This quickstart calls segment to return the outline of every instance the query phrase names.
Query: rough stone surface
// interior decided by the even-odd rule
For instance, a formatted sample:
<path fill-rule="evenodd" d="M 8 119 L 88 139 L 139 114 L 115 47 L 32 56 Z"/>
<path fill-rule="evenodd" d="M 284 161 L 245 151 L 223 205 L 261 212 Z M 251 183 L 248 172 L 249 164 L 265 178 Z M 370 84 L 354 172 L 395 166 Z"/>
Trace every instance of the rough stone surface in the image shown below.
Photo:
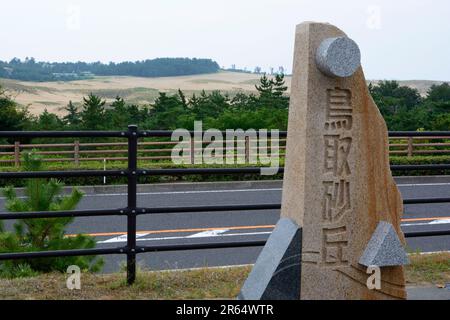
<path fill-rule="evenodd" d="M 386 267 L 399 266 L 409 264 L 409 259 L 392 225 L 389 223 L 381 221 L 377 227 L 362 256 L 359 261 L 360 264 L 367 267 L 371 266 Z"/>
<path fill-rule="evenodd" d="M 244 284 L 237 299 L 246 300 L 298 300 L 300 297 L 300 281 L 301 265 L 300 261 L 301 253 L 301 229 L 290 219 L 285 218 L 280 220 L 269 238 L 267 243 L 257 260 L 248 278 Z"/>
<path fill-rule="evenodd" d="M 368 277 L 365 267 L 359 265 L 359 260 L 380 221 L 390 222 L 404 245 L 404 239 L 400 226 L 403 209 L 402 199 L 391 174 L 389 164 L 387 127 L 368 90 L 361 67 L 350 77 L 343 78 L 329 77 L 318 69 L 316 61 L 316 51 L 325 39 L 346 37 L 345 33 L 330 24 L 308 22 L 297 26 L 288 132 L 287 151 L 283 188 L 282 217 L 292 218 L 302 229 L 301 299 L 406 299 L 404 271 L 402 266 L 383 268 L 381 274 L 381 290 L 369 290 L 366 285 Z"/>
<path fill-rule="evenodd" d="M 326 39 L 320 44 L 316 52 L 316 59 L 317 67 L 326 75 L 333 77 L 347 77 L 351 76 L 360 68 L 361 62 L 361 54 L 358 45 L 352 40 L 346 37 L 335 37 Z"/>

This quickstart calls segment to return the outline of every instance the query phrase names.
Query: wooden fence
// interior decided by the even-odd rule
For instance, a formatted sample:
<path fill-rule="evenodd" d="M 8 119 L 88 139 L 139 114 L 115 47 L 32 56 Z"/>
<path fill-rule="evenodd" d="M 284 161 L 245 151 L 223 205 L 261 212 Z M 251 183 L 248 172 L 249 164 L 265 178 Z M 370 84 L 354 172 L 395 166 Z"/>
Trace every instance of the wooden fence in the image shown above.
<path fill-rule="evenodd" d="M 437 136 L 433 137 L 427 137 L 395 137 L 389 138 L 389 142 L 390 152 L 391 155 L 404 155 L 410 157 L 417 155 L 437 155 L 450 154 L 450 140 L 448 140 L 448 137 L 441 137 Z"/>
<path fill-rule="evenodd" d="M 21 144 L 18 140 L 13 144 L 8 144 L 0 145 L 0 164 L 20 166 L 22 156 L 24 152 L 29 152 L 35 149 L 35 153 L 44 156 L 43 162 L 72 162 L 77 166 L 83 161 L 127 161 L 127 143 L 123 142 L 116 142 L 82 143 L 78 140 L 71 143 L 47 144 Z M 398 137 L 394 138 L 390 138 L 390 155 L 399 155 L 411 157 L 415 155 L 435 155 L 450 154 L 450 141 L 445 137 Z M 140 142 L 138 152 L 139 155 L 138 160 L 158 161 L 171 159 L 172 148 L 181 142 L 171 141 L 152 141 L 148 142 Z M 247 136 L 245 140 L 244 147 L 223 148 L 224 152 L 244 150 L 245 158 L 248 163 L 251 152 L 261 148 L 252 146 Z M 188 155 L 190 159 L 190 163 L 194 163 L 194 154 L 199 151 L 191 141 L 190 146 L 184 146 L 189 150 Z M 279 139 L 280 149 L 280 155 L 284 157 L 285 145 L 286 139 Z"/>
<path fill-rule="evenodd" d="M 44 162 L 72 162 L 78 166 L 83 161 L 127 161 L 127 142 L 81 143 L 77 140 L 72 143 L 48 144 L 21 144 L 18 140 L 14 144 L 4 145 L 0 145 L 0 164 L 20 166 L 21 160 L 24 152 L 29 152 L 33 149 L 35 154 L 42 155 Z M 138 160 L 159 161 L 172 159 L 171 153 L 174 146 L 177 145 L 182 146 L 187 152 L 183 153 L 188 156 L 187 162 L 193 164 L 195 154 L 199 152 L 200 148 L 191 139 L 191 142 L 164 141 L 139 142 L 138 146 Z M 268 147 L 255 147 L 250 143 L 249 136 L 243 140 L 236 140 L 236 143 L 242 143 L 234 147 L 222 147 L 223 154 L 240 151 L 244 156 L 247 163 L 253 151 L 265 149 L 270 153 L 270 142 Z M 286 139 L 279 139 L 280 156 L 284 156 L 285 145 Z"/>

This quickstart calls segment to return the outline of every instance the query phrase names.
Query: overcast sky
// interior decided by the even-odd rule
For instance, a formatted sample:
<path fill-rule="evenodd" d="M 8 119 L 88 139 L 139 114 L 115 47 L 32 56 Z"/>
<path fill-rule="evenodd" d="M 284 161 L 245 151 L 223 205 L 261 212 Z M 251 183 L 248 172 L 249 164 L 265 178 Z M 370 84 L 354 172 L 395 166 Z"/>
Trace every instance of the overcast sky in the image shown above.
<path fill-rule="evenodd" d="M 273 67 L 283 66 L 290 72 L 292 65 L 295 25 L 306 20 L 329 22 L 341 28 L 360 45 L 366 76 L 371 79 L 411 79 L 450 80 L 450 1 L 446 0 L 227 0 L 46 0 L 34 1 L 14 0 L 0 3 L 0 60 L 9 60 L 14 57 L 24 58 L 33 56 L 40 61 L 112 61 L 137 60 L 160 57 L 202 57 L 215 59 L 221 66 L 229 67 L 233 64 L 253 70 L 256 65 L 266 70 Z"/>

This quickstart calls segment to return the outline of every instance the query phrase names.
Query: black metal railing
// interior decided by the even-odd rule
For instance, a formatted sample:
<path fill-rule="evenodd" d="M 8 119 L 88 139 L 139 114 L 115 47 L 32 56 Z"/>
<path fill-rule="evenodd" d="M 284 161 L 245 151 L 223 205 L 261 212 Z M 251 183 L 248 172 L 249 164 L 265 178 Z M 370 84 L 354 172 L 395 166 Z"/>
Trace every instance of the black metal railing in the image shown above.
<path fill-rule="evenodd" d="M 139 131 L 136 125 L 130 125 L 127 131 L 69 131 L 47 132 L 16 132 L 0 131 L 0 138 L 52 138 L 83 137 L 96 138 L 100 137 L 111 138 L 123 138 L 128 140 L 128 168 L 121 170 L 87 170 L 65 171 L 13 172 L 0 172 L 0 178 L 6 179 L 29 178 L 99 177 L 109 176 L 114 177 L 126 177 L 128 186 L 127 195 L 127 208 L 96 210 L 84 210 L 41 212 L 0 213 L 0 220 L 33 219 L 42 218 L 112 216 L 127 216 L 127 246 L 112 248 L 104 248 L 12 253 L 0 253 L 0 260 L 25 259 L 48 257 L 125 254 L 127 258 L 127 282 L 130 284 L 134 283 L 136 276 L 136 254 L 150 252 L 249 247 L 265 246 L 266 240 L 183 244 L 139 246 L 136 243 L 137 216 L 145 214 L 176 214 L 185 213 L 266 210 L 281 209 L 281 203 L 245 205 L 226 205 L 204 206 L 149 208 L 142 208 L 137 206 L 137 188 L 138 178 L 144 176 L 170 175 L 253 174 L 260 173 L 261 167 L 235 168 L 182 168 L 160 169 L 139 169 L 137 165 L 138 145 L 138 139 L 146 137 L 168 137 L 172 136 L 172 131 Z M 391 166 L 392 171 L 425 170 L 450 170 L 450 164 L 441 164 L 439 165 L 399 165 Z M 389 136 L 398 137 L 431 136 L 441 136 L 450 137 L 450 132 L 392 132 Z M 450 235 L 450 230 L 406 232 L 405 237 L 422 237 Z M 426 199 L 410 199 L 404 200 L 404 204 L 450 203 L 450 198 L 430 198 Z M 287 132 L 280 132 L 280 137 L 287 137 Z M 280 168 L 279 173 L 283 173 L 284 169 Z"/>

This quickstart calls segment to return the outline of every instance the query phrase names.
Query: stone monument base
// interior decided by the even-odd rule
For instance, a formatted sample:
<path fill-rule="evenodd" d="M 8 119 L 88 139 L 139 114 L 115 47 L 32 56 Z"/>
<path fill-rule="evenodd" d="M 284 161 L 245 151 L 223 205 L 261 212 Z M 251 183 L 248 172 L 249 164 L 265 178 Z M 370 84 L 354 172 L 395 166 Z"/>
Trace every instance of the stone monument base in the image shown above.
<path fill-rule="evenodd" d="M 300 294 L 302 231 L 293 220 L 286 218 L 282 218 L 277 224 L 266 245 L 257 260 L 249 276 L 244 284 L 238 297 L 241 300 L 300 300 Z"/>

